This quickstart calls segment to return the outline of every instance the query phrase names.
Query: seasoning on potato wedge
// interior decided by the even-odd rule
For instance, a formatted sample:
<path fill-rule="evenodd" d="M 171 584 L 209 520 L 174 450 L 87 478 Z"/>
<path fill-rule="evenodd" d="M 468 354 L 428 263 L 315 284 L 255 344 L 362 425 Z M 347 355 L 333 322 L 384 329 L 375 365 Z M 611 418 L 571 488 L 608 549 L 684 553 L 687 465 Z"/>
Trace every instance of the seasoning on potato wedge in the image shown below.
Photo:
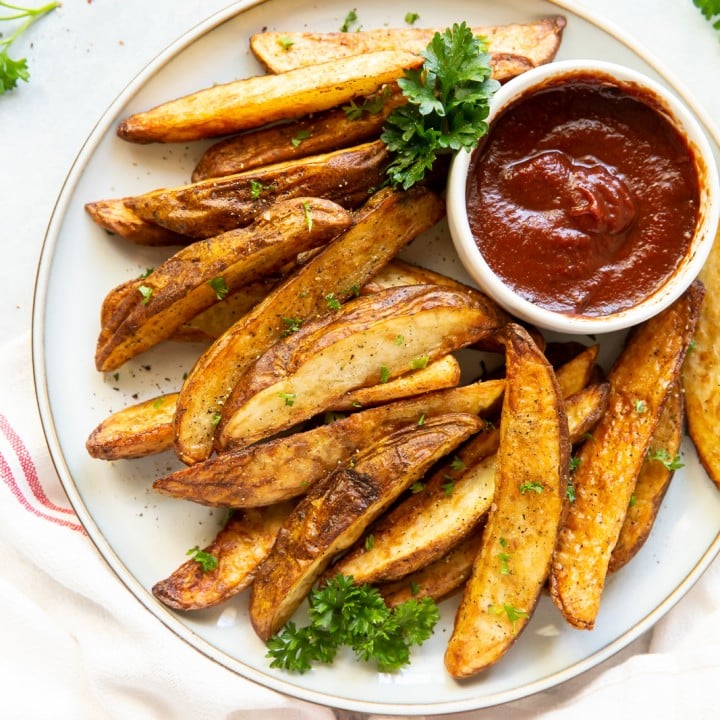
<path fill-rule="evenodd" d="M 500 421 L 500 440 L 496 463 L 494 499 L 485 526 L 480 547 L 458 609 L 452 634 L 445 653 L 445 667 L 453 677 L 462 678 L 476 674 L 501 658 L 527 624 L 547 578 L 558 528 L 562 518 L 569 467 L 570 446 L 564 405 L 553 369 L 524 329 L 511 323 L 502 335 L 506 353 L 506 387 Z"/>
<path fill-rule="evenodd" d="M 234 512 L 210 544 L 201 550 L 206 561 L 205 566 L 194 557 L 186 561 L 169 576 L 152 587 L 152 594 L 169 607 L 180 610 L 193 610 L 210 607 L 224 602 L 250 585 L 260 564 L 270 552 L 282 524 L 295 505 L 291 501 L 267 507 Z"/>
<path fill-rule="evenodd" d="M 333 556 L 353 543 L 368 524 L 388 506 L 434 462 L 457 447 L 461 442 L 483 426 L 483 421 L 474 415 L 460 414 L 439 415 L 421 425 L 402 429 L 376 443 L 357 456 L 352 463 L 340 467 L 311 489 L 290 514 L 280 530 L 271 552 L 259 567 L 251 589 L 249 610 L 251 623 L 259 637 L 266 640 L 290 618 Z"/>
<path fill-rule="evenodd" d="M 611 388 L 607 411 L 577 454 L 577 467 L 573 475 L 575 500 L 571 503 L 559 534 L 550 577 L 550 591 L 553 601 L 570 624 L 581 629 L 590 629 L 595 625 L 612 551 L 617 541 L 636 482 L 661 415 L 669 391 L 679 376 L 684 357 L 693 335 L 704 292 L 702 285 L 696 282 L 667 309 L 633 329 L 622 352 L 608 375 Z"/>
<path fill-rule="evenodd" d="M 340 105 L 359 96 L 369 95 L 383 85 L 401 77 L 406 69 L 418 67 L 423 59 L 415 54 L 399 51 L 383 51 L 338 59 L 278 74 L 259 75 L 209 87 L 132 115 L 120 122 L 116 132 L 122 139 L 138 143 L 161 142 L 184 142 L 233 133 L 286 119 L 298 117 Z"/>
<path fill-rule="evenodd" d="M 295 320 L 300 323 L 312 316 L 332 312 L 328 304 L 346 300 L 418 234 L 430 228 L 444 217 L 444 203 L 438 195 L 426 189 L 419 188 L 410 192 L 400 192 L 384 189 L 372 196 L 356 216 L 355 224 L 294 273 L 212 344 L 198 360 L 181 388 L 175 420 L 175 449 L 179 457 L 188 464 L 206 459 L 212 452 L 219 414 L 223 404 L 249 364 L 289 330 L 283 318 Z"/>
<path fill-rule="evenodd" d="M 707 290 L 698 321 L 691 350 L 685 359 L 682 377 L 688 433 L 696 449 L 700 463 L 716 486 L 720 489 L 720 444 L 717 439 L 720 429 L 720 231 L 716 237 L 710 254 L 698 277 Z"/>
<path fill-rule="evenodd" d="M 361 30 L 354 32 L 280 32 L 268 31 L 255 34 L 250 38 L 250 47 L 257 58 L 272 72 L 285 72 L 291 69 L 378 51 L 405 51 L 418 54 L 425 50 L 437 29 L 431 28 L 407 27 Z M 472 28 L 474 34 L 487 38 L 494 78 L 501 82 L 536 66 L 551 61 L 557 53 L 566 21 L 564 17 L 555 15 L 542 18 L 532 22 L 490 26 L 477 26 Z"/>
<path fill-rule="evenodd" d="M 294 333 L 278 341 L 255 361 L 238 381 L 222 408 L 218 432 L 219 446 L 225 445 L 228 437 L 236 443 L 250 444 L 283 431 L 326 410 L 351 390 L 389 381 L 489 335 L 504 325 L 505 315 L 489 299 L 477 292 L 472 294 L 432 285 L 415 285 L 389 289 L 353 299 L 333 312 L 307 322 Z"/>

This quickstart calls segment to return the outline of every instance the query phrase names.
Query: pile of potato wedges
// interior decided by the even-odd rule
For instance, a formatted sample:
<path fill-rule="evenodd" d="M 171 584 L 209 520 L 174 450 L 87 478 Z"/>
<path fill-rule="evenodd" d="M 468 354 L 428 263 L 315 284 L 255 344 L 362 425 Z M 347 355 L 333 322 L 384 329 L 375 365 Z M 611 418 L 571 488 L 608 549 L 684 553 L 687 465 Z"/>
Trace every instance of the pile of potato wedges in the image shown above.
<path fill-rule="evenodd" d="M 499 660 L 526 626 L 542 593 L 547 592 L 569 624 L 592 629 L 608 575 L 629 562 L 647 538 L 677 463 L 686 416 L 702 464 L 720 487 L 720 456 L 715 441 L 720 415 L 720 309 L 717 248 L 698 281 L 665 312 L 632 329 L 611 368 L 598 366 L 598 343 L 547 342 L 538 330 L 522 326 L 474 287 L 400 259 L 403 249 L 445 217 L 441 174 L 408 191 L 383 186 L 388 153 L 379 136 L 388 113 L 405 101 L 395 82 L 407 68 L 417 67 L 433 29 L 385 29 L 347 33 L 259 33 L 249 43 L 268 73 L 199 91 L 123 119 L 117 135 L 130 142 L 182 142 L 218 138 L 201 157 L 186 185 L 89 203 L 85 208 L 97 225 L 134 243 L 167 247 L 167 258 L 148 274 L 110 289 L 102 305 L 95 361 L 98 372 L 111 372 L 162 342 L 201 342 L 196 362 L 176 392 L 132 404 L 104 419 L 88 436 L 86 447 L 92 458 L 121 461 L 171 451 L 185 466 L 152 482 L 157 493 L 233 512 L 205 551 L 217 561 L 210 569 L 190 558 L 152 589 L 157 599 L 180 612 L 211 607 L 248 589 L 252 627 L 265 641 L 281 628 L 315 585 L 339 573 L 378 587 L 389 606 L 411 598 L 462 596 L 444 661 L 453 678 L 472 677 Z M 475 29 L 488 38 L 494 76 L 501 81 L 556 57 L 565 18 L 549 17 L 531 23 Z M 496 371 L 465 378 L 457 354 L 468 347 L 496 357 Z"/>

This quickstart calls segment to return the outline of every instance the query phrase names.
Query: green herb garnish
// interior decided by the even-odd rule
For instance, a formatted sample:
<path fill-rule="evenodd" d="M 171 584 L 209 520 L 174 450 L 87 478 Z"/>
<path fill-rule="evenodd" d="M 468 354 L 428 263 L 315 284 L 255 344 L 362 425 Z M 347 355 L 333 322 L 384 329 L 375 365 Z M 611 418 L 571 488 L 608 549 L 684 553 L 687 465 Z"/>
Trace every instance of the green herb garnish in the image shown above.
<path fill-rule="evenodd" d="M 199 546 L 195 546 L 187 551 L 186 555 L 191 555 L 193 560 L 199 564 L 202 568 L 203 572 L 208 572 L 216 569 L 218 565 L 218 559 L 213 555 L 199 548 Z"/>
<path fill-rule="evenodd" d="M 462 149 L 473 149 L 488 129 L 487 120 L 491 98 L 500 84 L 491 78 L 490 58 L 485 40 L 475 36 L 470 28 L 464 22 L 435 35 L 422 55 L 426 60 L 421 68 L 407 71 L 397 82 L 409 102 L 390 113 L 381 136 L 391 152 L 392 160 L 387 171 L 391 185 L 407 189 L 423 179 L 439 155 L 453 153 Z"/>
<path fill-rule="evenodd" d="M 291 621 L 266 643 L 271 666 L 299 673 L 307 672 L 315 663 L 331 663 L 341 646 L 349 646 L 358 660 L 375 662 L 382 672 L 394 671 L 409 663 L 411 646 L 420 645 L 431 636 L 439 617 L 438 608 L 431 598 L 411 599 L 392 609 L 388 608 L 377 590 L 369 585 L 355 585 L 351 577 L 339 575 L 322 588 L 311 591 L 308 599 L 310 624 L 299 628 Z"/>
<path fill-rule="evenodd" d="M 227 295 L 229 291 L 228 287 L 224 278 L 219 276 L 208 281 L 208 285 L 212 288 L 215 293 L 216 299 L 220 300 L 224 299 Z"/>

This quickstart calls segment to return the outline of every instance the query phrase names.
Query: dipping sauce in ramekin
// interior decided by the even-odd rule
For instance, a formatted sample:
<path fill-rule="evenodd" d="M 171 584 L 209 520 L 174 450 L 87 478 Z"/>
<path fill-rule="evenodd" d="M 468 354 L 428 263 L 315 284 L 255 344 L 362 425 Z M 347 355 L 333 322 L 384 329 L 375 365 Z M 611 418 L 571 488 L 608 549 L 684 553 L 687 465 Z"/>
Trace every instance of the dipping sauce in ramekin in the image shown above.
<path fill-rule="evenodd" d="M 599 332 L 635 324 L 665 307 L 692 281 L 708 253 L 717 223 L 717 175 L 712 154 L 699 127 L 686 109 L 655 83 L 619 66 L 590 61 L 548 65 L 518 78 L 520 90 L 504 87 L 498 92 L 488 134 L 469 158 L 454 160 L 449 187 L 448 205 L 451 233 L 465 265 L 481 287 L 512 312 L 542 327 L 573 332 Z"/>

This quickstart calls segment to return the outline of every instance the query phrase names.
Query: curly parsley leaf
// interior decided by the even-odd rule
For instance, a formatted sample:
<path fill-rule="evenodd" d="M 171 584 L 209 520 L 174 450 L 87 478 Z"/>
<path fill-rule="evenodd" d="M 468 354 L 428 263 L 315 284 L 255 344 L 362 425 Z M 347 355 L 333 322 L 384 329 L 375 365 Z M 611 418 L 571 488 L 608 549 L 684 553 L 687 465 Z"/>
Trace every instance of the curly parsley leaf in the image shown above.
<path fill-rule="evenodd" d="M 56 0 L 38 8 L 28 8 L 0 1 L 0 7 L 12 11 L 10 14 L 0 16 L 0 21 L 23 20 L 9 36 L 4 38 L 0 35 L 0 95 L 15 88 L 20 80 L 28 83 L 30 76 L 26 58 L 14 59 L 9 56 L 8 52 L 12 44 L 37 20 L 57 7 L 58 3 Z"/>
<path fill-rule="evenodd" d="M 391 672 L 409 663 L 411 646 L 421 644 L 430 637 L 439 618 L 438 608 L 432 599 L 409 600 L 394 609 L 387 608 L 378 590 L 368 585 L 356 585 L 351 577 L 339 575 L 320 588 L 313 590 L 309 596 L 309 625 L 299 628 L 292 622 L 288 622 L 283 629 L 269 640 L 267 657 L 271 659 L 271 666 L 302 673 L 310 669 L 315 662 L 331 663 L 341 646 L 349 646 L 359 660 L 375 662 L 381 671 Z"/>
<path fill-rule="evenodd" d="M 720 0 L 693 0 L 694 5 L 699 8 L 703 16 L 712 23 L 712 25 L 716 30 L 720 31 Z"/>
<path fill-rule="evenodd" d="M 407 189 L 423 179 L 439 155 L 452 153 L 462 149 L 472 150 L 488 129 L 487 120 L 491 99 L 500 84 L 491 78 L 490 58 L 485 40 L 476 36 L 464 22 L 435 35 L 422 55 L 426 60 L 421 68 L 407 71 L 397 82 L 409 102 L 390 113 L 381 136 L 393 156 L 387 171 L 391 184 Z"/>

